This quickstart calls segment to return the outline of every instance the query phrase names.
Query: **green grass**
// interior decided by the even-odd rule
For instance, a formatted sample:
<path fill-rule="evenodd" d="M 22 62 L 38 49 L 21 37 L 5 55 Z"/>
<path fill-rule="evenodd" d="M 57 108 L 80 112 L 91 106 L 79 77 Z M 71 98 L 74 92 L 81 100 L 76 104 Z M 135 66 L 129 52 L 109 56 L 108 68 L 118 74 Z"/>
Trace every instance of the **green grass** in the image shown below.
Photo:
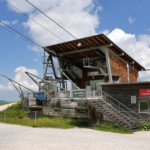
<path fill-rule="evenodd" d="M 0 103 L 0 106 L 12 103 L 13 102 L 6 102 L 4 103 Z"/>
<path fill-rule="evenodd" d="M 68 129 L 78 127 L 80 126 L 76 126 L 76 125 L 73 119 L 67 118 L 40 118 L 36 120 L 36 127 L 43 128 L 43 127 L 46 128 L 55 128 Z M 28 126 L 35 127 L 35 120 L 33 119 L 18 119 L 14 118 L 16 119 L 6 119 L 5 122 L 6 123 L 19 125 Z M 4 122 L 3 120 L 0 122 Z"/>
<path fill-rule="evenodd" d="M 5 110 L 5 111 L 0 112 L 0 122 L 4 122 L 9 124 L 13 124 L 27 126 L 35 127 L 35 120 L 33 119 L 28 118 L 28 113 L 22 109 L 21 108 L 21 102 L 16 103 L 18 104 L 13 105 Z M 51 128 L 55 128 L 68 129 L 78 127 L 88 127 L 88 122 L 84 120 L 79 120 L 75 119 L 58 117 L 59 118 L 50 118 L 44 117 L 42 118 L 38 118 L 36 121 L 36 127 L 42 128 L 40 127 Z M 123 128 L 122 128 L 115 124 L 110 122 L 103 122 L 102 124 L 98 126 L 94 126 L 93 129 L 101 131 L 105 131 L 119 133 L 126 134 L 131 133 L 131 132 Z M 4 119 L 4 112 L 5 114 L 5 122 Z"/>
<path fill-rule="evenodd" d="M 103 122 L 102 124 L 94 127 L 94 129 L 100 131 L 104 131 L 116 133 L 125 134 L 131 134 L 132 132 L 126 129 L 121 127 L 114 123 L 110 122 Z"/>
<path fill-rule="evenodd" d="M 0 113 L 0 122 L 5 122 L 5 123 L 21 125 L 26 126 L 30 126 L 35 127 L 35 120 L 33 119 L 29 119 L 28 117 L 28 113 L 22 109 L 21 108 L 21 104 L 19 101 L 17 104 L 13 105 L 6 110 L 1 112 Z M 76 127 L 83 127 L 87 126 L 87 122 L 80 120 L 73 119 L 69 118 L 60 118 L 62 117 L 54 118 L 49 118 L 43 117 L 45 118 L 38 118 L 36 121 L 36 127 L 44 127 L 49 128 L 47 127 L 53 128 L 57 128 L 68 129 Z M 4 118 L 4 112 L 5 114 L 5 121 Z"/>

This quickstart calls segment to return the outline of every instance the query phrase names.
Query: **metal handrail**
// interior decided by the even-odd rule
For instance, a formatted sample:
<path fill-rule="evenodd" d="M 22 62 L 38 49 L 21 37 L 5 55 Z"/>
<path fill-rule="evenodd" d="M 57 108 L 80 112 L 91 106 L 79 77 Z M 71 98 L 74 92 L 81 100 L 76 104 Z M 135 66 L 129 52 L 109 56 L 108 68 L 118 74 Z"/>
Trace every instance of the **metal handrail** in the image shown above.
<path fill-rule="evenodd" d="M 138 116 L 136 117 L 142 120 L 142 117 L 138 114 L 124 105 L 124 104 L 121 103 L 117 100 L 111 96 L 107 93 L 103 91 L 102 90 L 102 94 L 104 94 L 111 98 L 112 99 L 120 105 L 120 106 L 117 107 L 123 106 L 121 107 L 123 107 L 128 110 L 130 111 L 128 112 L 132 112 L 135 116 Z M 128 113 L 130 116 L 131 114 L 126 111 L 124 112 Z M 109 100 L 111 103 L 113 102 Z M 122 108 L 121 108 L 121 109 L 125 110 Z M 136 118 L 133 116 L 132 116 L 132 117 Z M 105 98 L 106 98 L 106 97 L 105 96 Z M 108 98 L 107 97 L 107 99 L 108 99 Z M 116 104 L 115 103 L 115 105 L 116 105 Z"/>
<path fill-rule="evenodd" d="M 133 120 L 137 121 L 138 120 L 129 113 L 124 110 L 124 111 L 120 111 L 124 109 L 120 108 L 121 107 L 115 104 L 110 100 L 107 98 L 106 101 L 108 101 L 110 105 L 110 104 L 113 105 L 113 108 L 116 108 L 116 110 L 118 111 L 118 113 L 129 119 L 129 120 L 131 120 L 131 118 L 129 118 L 129 116 L 132 117 Z M 122 112 L 125 112 L 128 113 L 128 115 L 126 115 L 123 113 Z M 102 98 L 101 100 L 104 101 L 107 104 Z M 118 110 L 118 109 L 120 109 Z M 106 98 L 106 97 L 105 97 Z M 114 106 L 115 106 L 115 107 Z"/>
<path fill-rule="evenodd" d="M 125 127 L 124 126 L 119 122 L 120 121 L 114 120 L 114 118 L 113 118 L 106 113 L 104 112 L 106 111 L 101 110 L 100 111 L 108 117 L 110 118 L 115 122 L 121 126 Z M 98 110 L 99 110 L 99 108 L 88 100 L 88 102 Z M 126 117 L 129 119 L 131 118 Z M 119 113 L 121 114 L 120 111 Z M 126 128 L 129 129 L 126 127 L 124 128 Z M 129 124 L 129 126 L 130 126 L 130 125 Z"/>

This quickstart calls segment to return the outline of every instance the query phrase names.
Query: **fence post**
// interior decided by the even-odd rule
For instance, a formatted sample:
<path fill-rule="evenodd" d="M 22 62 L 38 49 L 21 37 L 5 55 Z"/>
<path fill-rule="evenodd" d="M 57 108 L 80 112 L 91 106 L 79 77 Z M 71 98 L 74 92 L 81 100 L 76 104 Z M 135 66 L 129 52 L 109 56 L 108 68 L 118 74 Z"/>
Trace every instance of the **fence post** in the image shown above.
<path fill-rule="evenodd" d="M 36 110 L 35 112 L 35 128 L 36 126 Z"/>
<path fill-rule="evenodd" d="M 4 111 L 4 123 L 5 121 L 5 109 Z"/>

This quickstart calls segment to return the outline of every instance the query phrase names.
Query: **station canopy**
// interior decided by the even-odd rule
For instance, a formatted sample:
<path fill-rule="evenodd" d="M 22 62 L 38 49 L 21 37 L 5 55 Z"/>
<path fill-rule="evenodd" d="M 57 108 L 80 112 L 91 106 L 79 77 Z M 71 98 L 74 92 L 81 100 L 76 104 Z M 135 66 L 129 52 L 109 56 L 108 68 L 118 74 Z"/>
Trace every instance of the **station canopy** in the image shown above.
<path fill-rule="evenodd" d="M 130 63 L 128 64 L 133 64 L 140 72 L 140 70 L 144 70 L 146 69 L 131 57 L 124 51 L 113 42 L 106 36 L 103 34 L 99 34 L 97 35 L 96 35 L 79 39 L 62 43 L 57 44 L 44 47 L 43 47 L 45 51 L 46 51 L 50 54 L 61 59 L 62 58 L 71 61 L 80 60 L 86 57 L 95 57 L 99 56 L 95 53 L 94 54 L 94 50 L 98 49 L 102 46 L 107 46 L 111 52 L 112 52 L 118 56 L 126 62 Z"/>

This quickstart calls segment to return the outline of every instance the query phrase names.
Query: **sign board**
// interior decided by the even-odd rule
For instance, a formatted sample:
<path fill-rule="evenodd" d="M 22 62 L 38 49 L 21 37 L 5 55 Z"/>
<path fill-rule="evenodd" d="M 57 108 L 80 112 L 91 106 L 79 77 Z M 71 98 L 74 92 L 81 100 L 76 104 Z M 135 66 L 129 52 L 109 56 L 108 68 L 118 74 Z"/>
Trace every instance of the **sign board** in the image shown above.
<path fill-rule="evenodd" d="M 78 104 L 78 102 L 73 102 L 66 100 L 68 101 L 64 100 L 61 100 L 60 103 L 61 108 L 64 108 L 69 109 L 69 108 L 73 109 L 77 108 Z"/>
<path fill-rule="evenodd" d="M 37 104 L 36 98 L 29 98 L 29 106 L 36 106 Z"/>
<path fill-rule="evenodd" d="M 131 104 L 136 104 L 136 96 L 131 96 Z"/>
<path fill-rule="evenodd" d="M 73 91 L 73 97 L 76 98 L 84 98 L 86 96 L 86 92 L 84 91 Z"/>
<path fill-rule="evenodd" d="M 45 93 L 43 92 L 38 92 L 38 100 L 44 100 L 45 98 Z"/>
<path fill-rule="evenodd" d="M 142 96 L 150 96 L 150 89 L 140 89 L 139 91 L 139 95 Z"/>

